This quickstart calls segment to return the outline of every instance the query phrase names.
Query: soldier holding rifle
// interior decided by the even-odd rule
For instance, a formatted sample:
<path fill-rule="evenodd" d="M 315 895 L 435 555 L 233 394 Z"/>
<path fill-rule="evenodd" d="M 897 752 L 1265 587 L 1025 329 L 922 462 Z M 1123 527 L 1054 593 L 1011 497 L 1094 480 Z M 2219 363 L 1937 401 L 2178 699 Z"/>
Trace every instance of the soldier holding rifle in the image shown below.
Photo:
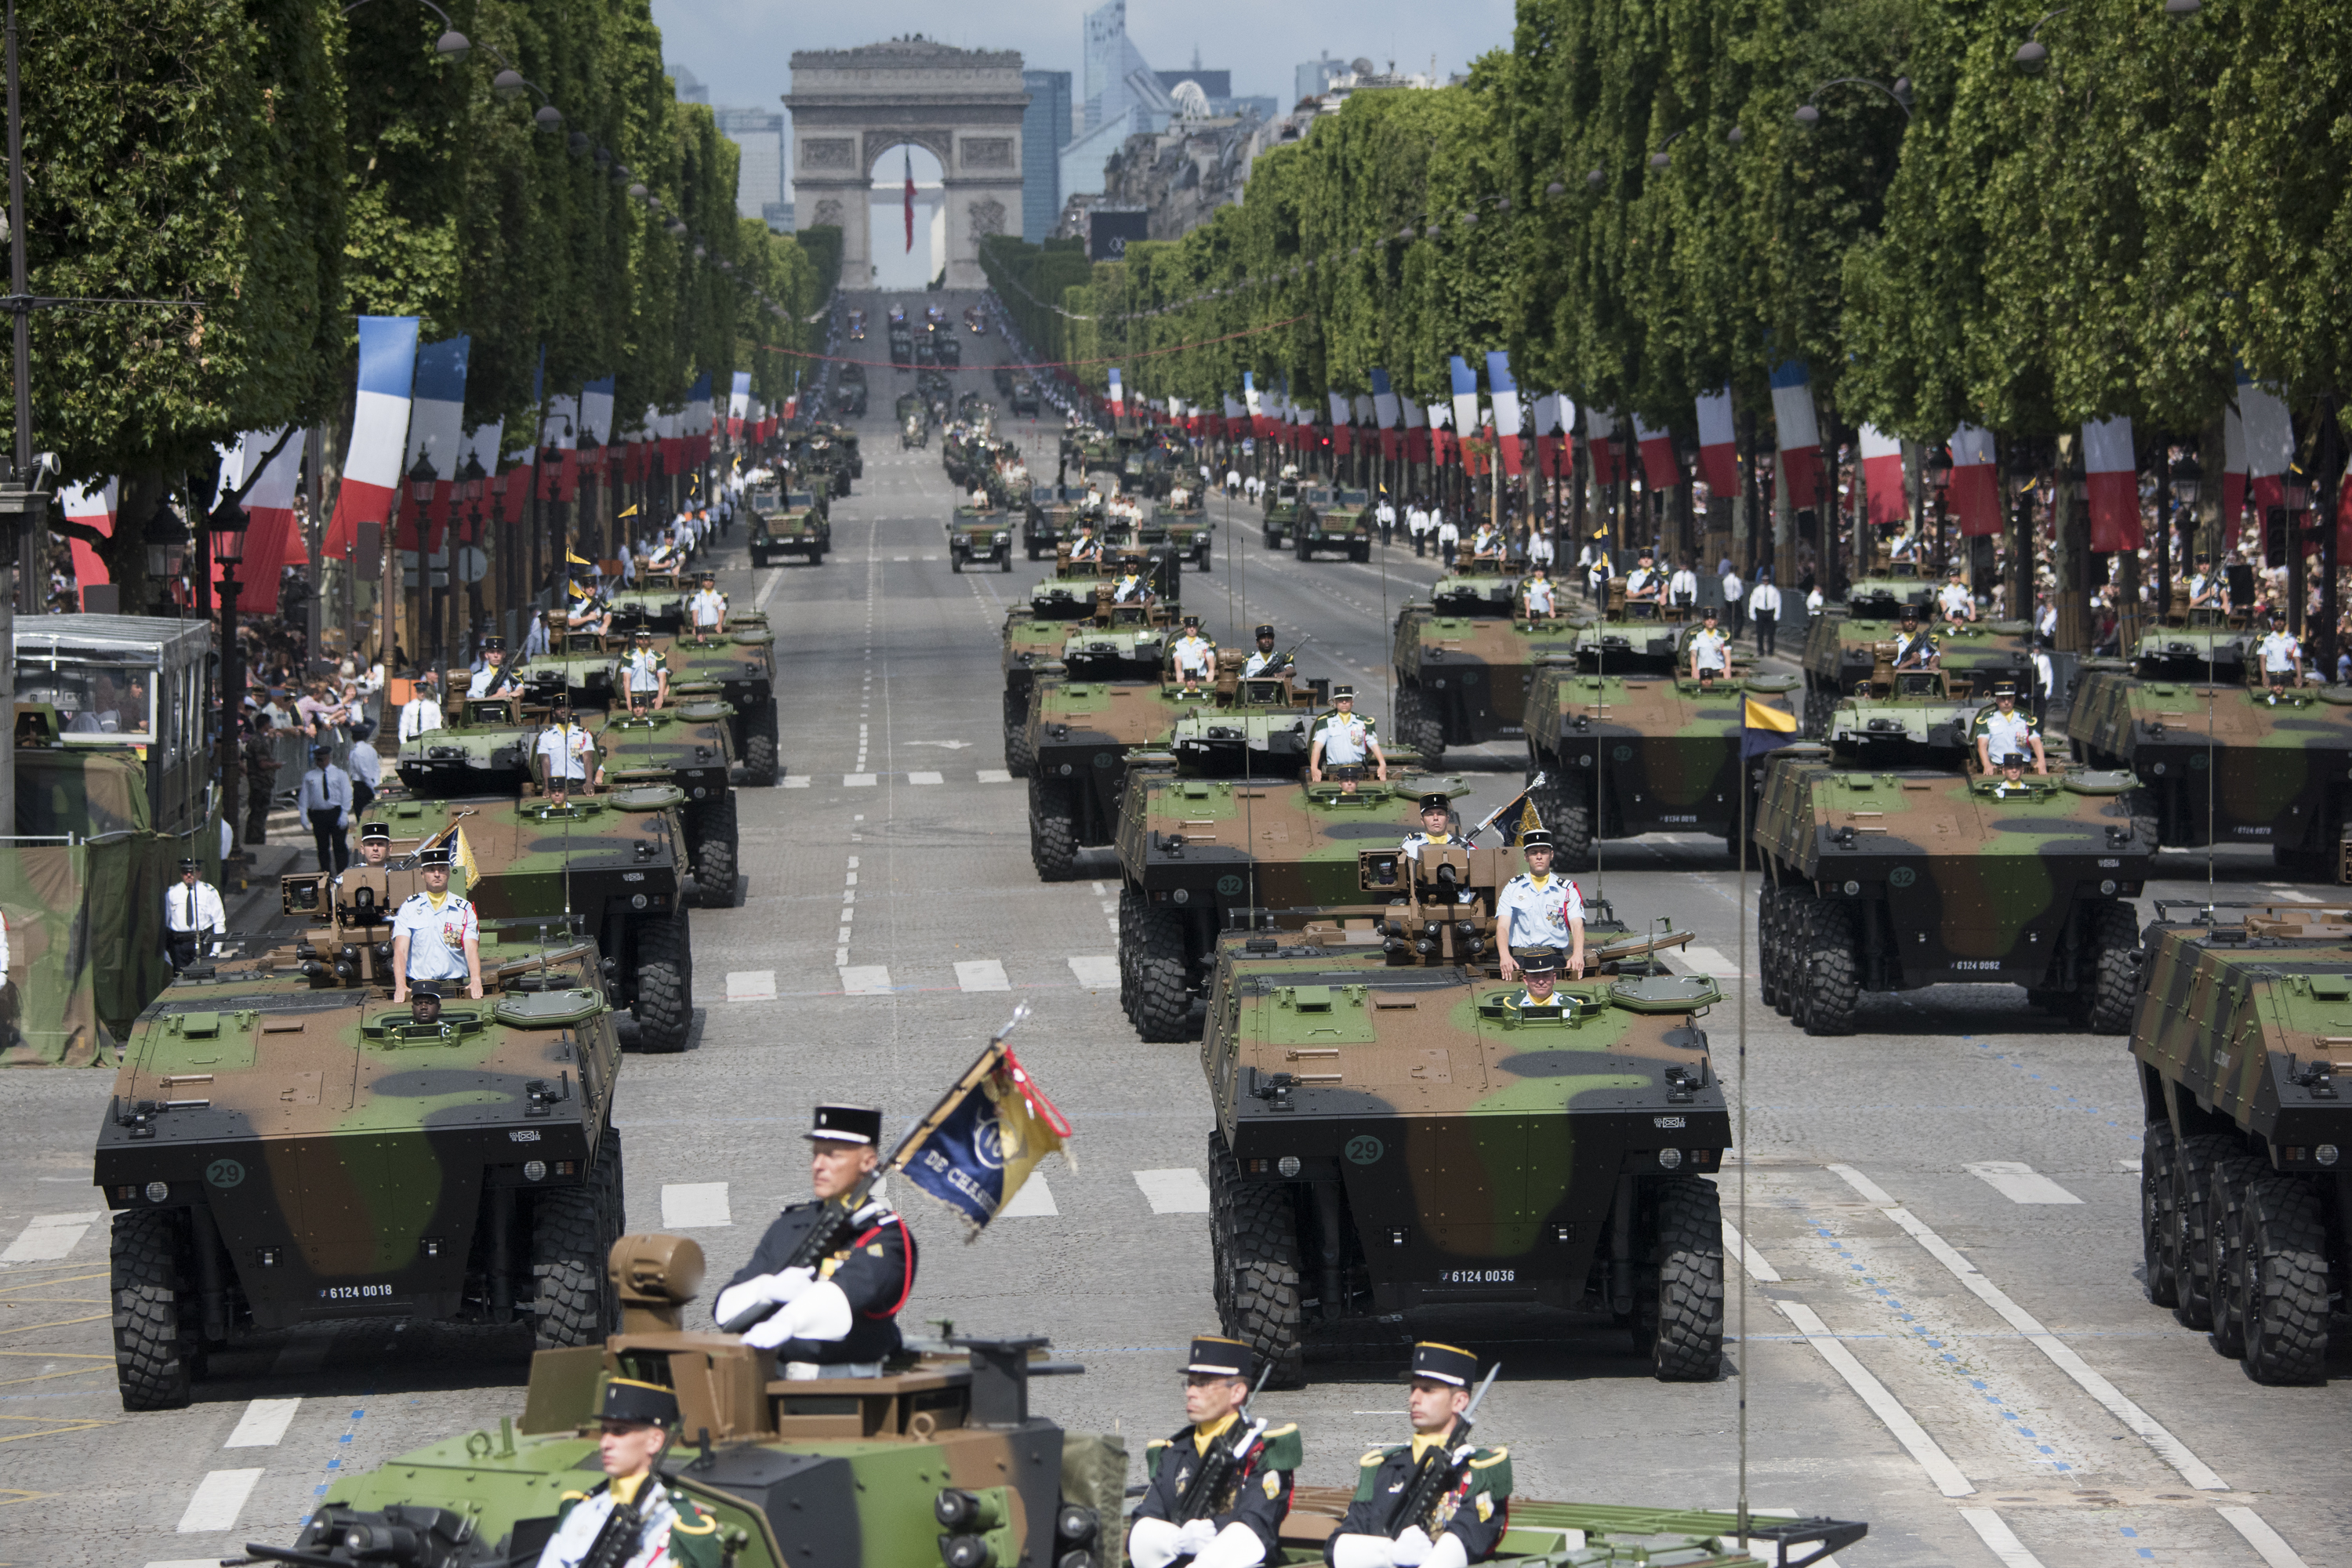
<path fill-rule="evenodd" d="M 1499 1369 L 1491 1369 L 1474 1397 L 1469 1388 L 1477 1370 L 1477 1357 L 1456 1347 L 1424 1341 L 1413 1348 L 1407 1405 L 1413 1432 L 1410 1443 L 1373 1450 L 1362 1457 L 1355 1496 L 1336 1531 L 1326 1540 L 1325 1561 L 1332 1568 L 1459 1568 L 1488 1559 L 1507 1530 L 1511 1473 L 1507 1449 L 1475 1447 L 1470 1435 L 1476 1408 Z"/>
<path fill-rule="evenodd" d="M 1302 1447 L 1295 1423 L 1274 1427 L 1249 1415 L 1255 1353 L 1247 1343 L 1219 1336 L 1195 1337 L 1184 1372 L 1187 1426 L 1167 1439 L 1152 1441 L 1146 1449 L 1150 1483 L 1133 1515 L 1128 1555 L 1137 1568 L 1167 1568 L 1188 1562 L 1195 1568 L 1255 1568 L 1273 1556 L 1281 1523 L 1288 1511 Z"/>

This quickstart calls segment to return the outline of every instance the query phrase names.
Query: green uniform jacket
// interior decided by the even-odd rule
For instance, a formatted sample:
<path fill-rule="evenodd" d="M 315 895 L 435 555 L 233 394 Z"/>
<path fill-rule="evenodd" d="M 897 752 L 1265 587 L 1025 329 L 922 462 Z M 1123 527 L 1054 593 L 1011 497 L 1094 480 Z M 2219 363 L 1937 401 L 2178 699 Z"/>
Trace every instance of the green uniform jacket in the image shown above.
<path fill-rule="evenodd" d="M 677 1516 L 670 1525 L 666 1560 L 687 1568 L 719 1568 L 721 1558 L 718 1521 L 704 1511 L 695 1498 L 673 1486 L 667 1489 L 667 1499 Z M 565 1493 L 558 1514 L 558 1531 L 575 1506 L 606 1491 L 608 1481 L 584 1492 Z"/>
<path fill-rule="evenodd" d="M 1460 1537 L 1469 1563 L 1483 1562 L 1492 1553 L 1507 1529 L 1511 1477 L 1507 1448 L 1476 1448 L 1439 1499 L 1429 1518 L 1417 1521 L 1433 1541 L 1449 1531 Z M 1414 1465 L 1410 1443 L 1371 1450 L 1361 1458 L 1357 1489 L 1341 1523 L 1325 1543 L 1325 1560 L 1328 1563 L 1338 1535 L 1345 1533 L 1391 1536 L 1387 1521 L 1399 1495 L 1412 1479 Z"/>
<path fill-rule="evenodd" d="M 1258 1536 L 1271 1561 L 1277 1546 L 1277 1531 L 1290 1507 L 1295 1474 L 1303 1458 L 1303 1444 L 1295 1423 L 1270 1427 L 1236 1474 L 1229 1477 L 1209 1516 L 1219 1531 L 1234 1522 L 1244 1523 Z M 1189 1426 L 1170 1437 L 1150 1441 L 1145 1451 L 1149 1486 L 1131 1517 L 1179 1522 L 1183 1494 L 1192 1483 L 1198 1453 L 1194 1428 Z"/>

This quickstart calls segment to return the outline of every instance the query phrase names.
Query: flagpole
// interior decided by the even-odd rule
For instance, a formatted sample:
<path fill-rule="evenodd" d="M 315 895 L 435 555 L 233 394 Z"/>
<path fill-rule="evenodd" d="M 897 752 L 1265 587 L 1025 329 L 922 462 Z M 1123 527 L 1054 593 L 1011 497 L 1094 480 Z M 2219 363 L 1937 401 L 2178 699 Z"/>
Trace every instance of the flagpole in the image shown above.
<path fill-rule="evenodd" d="M 992 1070 L 1004 1056 L 1004 1040 L 1029 1015 L 1031 1008 L 1026 1000 L 1017 1005 L 1012 1016 L 990 1039 L 978 1058 L 940 1098 L 931 1110 L 904 1136 L 884 1163 L 888 1169 L 902 1170 L 906 1163 L 944 1121 L 955 1106 Z"/>

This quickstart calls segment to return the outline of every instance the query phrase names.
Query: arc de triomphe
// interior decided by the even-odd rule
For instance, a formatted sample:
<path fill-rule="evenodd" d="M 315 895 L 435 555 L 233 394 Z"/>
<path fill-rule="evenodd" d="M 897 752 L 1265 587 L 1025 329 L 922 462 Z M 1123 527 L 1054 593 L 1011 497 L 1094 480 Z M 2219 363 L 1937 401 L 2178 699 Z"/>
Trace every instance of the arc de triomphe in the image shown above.
<path fill-rule="evenodd" d="M 947 221 L 946 287 L 971 289 L 986 286 L 978 261 L 978 243 L 984 234 L 1021 231 L 1023 186 L 1022 120 L 1027 102 L 1019 52 L 967 50 L 915 37 L 845 50 L 794 51 L 790 90 L 783 100 L 793 120 L 796 215 L 804 226 L 837 224 L 843 228 L 843 286 L 863 288 L 871 272 L 868 203 L 877 160 L 890 146 L 912 142 L 934 153 L 944 173 Z"/>

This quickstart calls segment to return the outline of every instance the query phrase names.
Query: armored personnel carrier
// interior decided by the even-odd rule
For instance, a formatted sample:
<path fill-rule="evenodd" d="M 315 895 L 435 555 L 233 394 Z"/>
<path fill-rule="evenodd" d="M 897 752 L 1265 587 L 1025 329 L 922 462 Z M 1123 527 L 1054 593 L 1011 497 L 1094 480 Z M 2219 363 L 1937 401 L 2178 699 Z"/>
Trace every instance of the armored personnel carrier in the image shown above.
<path fill-rule="evenodd" d="M 821 564 L 830 547 L 829 510 L 825 496 L 813 489 L 765 488 L 753 492 L 748 545 L 751 564 L 757 568 L 796 556 L 814 565 Z"/>
<path fill-rule="evenodd" d="M 1526 735 L 1526 702 L 1535 668 L 1545 660 L 1574 655 L 1578 628 L 1566 618 L 1526 618 L 1518 577 L 1497 563 L 1465 561 L 1434 585 L 1429 603 L 1408 601 L 1396 616 L 1392 639 L 1396 742 L 1415 751 L 1428 766 L 1439 765 L 1446 748 Z"/>
<path fill-rule="evenodd" d="M 399 1456 L 375 1470 L 339 1474 L 291 1550 L 249 1546 L 248 1552 L 331 1568 L 384 1562 L 476 1568 L 535 1563 L 551 1536 L 571 1479 L 599 1468 L 594 1417 L 604 1380 L 623 1375 L 671 1388 L 680 1408 L 680 1442 L 661 1461 L 663 1478 L 708 1515 L 728 1568 L 900 1568 L 938 1561 L 968 1568 L 1116 1568 L 1126 1561 L 1122 1512 L 1129 1459 L 1123 1436 L 1072 1431 L 1030 1411 L 1031 1379 L 1084 1369 L 1050 1360 L 1042 1336 L 925 1341 L 875 1377 L 790 1382 L 774 1379 L 773 1357 L 726 1334 L 688 1331 L 684 1308 L 700 1289 L 705 1261 L 690 1238 L 633 1234 L 612 1247 L 608 1276 L 622 1302 L 623 1325 L 597 1352 L 543 1352 L 534 1358 L 521 1415 Z M 1801 1563 L 1864 1538 L 1866 1524 L 1824 1518 L 1747 1520 L 1729 1515 L 1516 1498 L 1495 1560 L 1555 1567 L 1577 1562 L 1681 1563 L 1714 1568 L 1762 1568 L 1758 1552 Z M 1319 1563 L 1322 1542 L 1344 1513 L 1351 1489 L 1298 1488 L 1270 1564 Z M 394 1559 L 379 1543 L 415 1544 L 415 1555 Z"/>
<path fill-rule="evenodd" d="M 1360 489 L 1316 486 L 1303 489 L 1292 537 L 1297 558 L 1304 563 L 1318 552 L 1342 552 L 1353 562 L 1369 562 L 1375 531 L 1373 509 L 1369 490 Z"/>
<path fill-rule="evenodd" d="M 1282 549 L 1290 543 L 1307 488 L 1297 476 L 1295 469 L 1286 468 L 1285 473 L 1265 489 L 1263 504 L 1262 534 L 1265 548 Z"/>
<path fill-rule="evenodd" d="M 1170 546 L 1180 560 L 1189 560 L 1196 571 L 1207 572 L 1211 567 L 1214 526 L 1199 490 L 1189 491 L 1181 506 L 1169 500 L 1156 500 L 1139 529 L 1138 538 L 1147 545 L 1164 543 Z"/>
<path fill-rule="evenodd" d="M 538 780 L 535 748 L 543 716 L 527 717 L 520 673 L 497 696 L 480 698 L 453 697 L 446 710 L 444 728 L 421 733 L 401 744 L 394 763 L 402 784 L 409 791 L 437 796 L 517 795 Z"/>
<path fill-rule="evenodd" d="M 2078 754 L 2095 766 L 2126 769 L 2139 781 L 2138 809 L 2152 817 L 2160 844 L 2181 848 L 2223 842 L 2270 847 L 2278 867 L 2299 879 L 2343 883 L 2352 877 L 2352 688 L 2302 686 L 2266 690 L 2257 661 L 2246 657 L 2242 637 L 2185 634 L 2174 630 L 2164 640 L 2183 644 L 2182 654 L 2143 649 L 2138 676 L 2100 662 L 2084 668 L 2068 715 L 2067 732 Z"/>
<path fill-rule="evenodd" d="M 148 1006 L 131 1033 L 97 1142 L 92 1176 L 110 1211 L 116 1373 L 126 1410 L 183 1407 L 211 1355 L 257 1333 L 362 1317 L 530 1326 L 541 1348 L 594 1345 L 616 1324 L 599 1262 L 624 1226 L 622 1146 L 609 1121 L 620 1052 L 597 947 L 587 941 L 485 963 L 481 1000 L 457 987 L 437 1010 L 388 1000 L 383 964 L 362 930 L 339 921 L 316 927 L 296 944 L 191 968 Z"/>
<path fill-rule="evenodd" d="M 1113 616 L 1108 599 L 1118 576 L 1132 570 L 1144 579 L 1163 615 L 1179 607 L 1180 568 L 1169 548 L 1107 550 L 1103 563 L 1073 565 L 1066 545 L 1057 549 L 1055 574 L 1032 589 L 1025 603 L 1010 607 L 1002 631 L 1001 665 L 1003 676 L 1003 716 L 1006 767 L 1016 778 L 1028 775 L 1027 723 L 1033 683 L 1040 674 L 1062 675 L 1066 670 L 1047 668 L 1061 663 L 1079 622 L 1102 621 L 1107 630 Z M 1152 653 L 1143 672 L 1156 671 L 1159 654 Z M 1104 657 L 1115 658 L 1119 637 L 1110 637 L 1113 651 Z M 1094 666 L 1107 675 L 1118 666 Z"/>
<path fill-rule="evenodd" d="M 1035 561 L 1075 538 L 1076 518 L 1087 511 L 1087 490 L 1082 486 L 1032 485 L 1024 507 L 1021 540 L 1028 560 Z"/>
<path fill-rule="evenodd" d="M 674 570 L 641 569 L 634 584 L 613 589 L 607 595 L 615 628 L 632 631 L 642 625 L 659 632 L 674 632 L 684 623 L 686 601 L 688 592 L 681 574 Z"/>
<path fill-rule="evenodd" d="M 1804 732 L 1817 737 L 1838 702 L 1872 680 L 1874 668 L 1890 656 L 1901 632 L 1901 613 L 1907 606 L 1919 608 L 1921 626 L 1934 635 L 1939 648 L 1938 667 L 1979 694 L 1989 694 L 1996 681 L 2012 680 L 2022 692 L 2032 691 L 2031 625 L 2023 621 L 1956 622 L 1931 617 L 1927 585 L 1911 579 L 1886 579 L 1855 584 L 1843 606 L 1831 605 L 1808 626 L 1801 657 L 1805 676 Z M 1906 584 L 1916 593 L 1895 594 L 1894 586 Z"/>
<path fill-rule="evenodd" d="M 1753 838 L 1766 881 L 1758 920 L 1764 999 L 1813 1036 L 1852 1033 L 1861 994 L 1958 982 L 2023 984 L 2030 1001 L 2095 1033 L 2122 1034 L 2137 993 L 2136 899 L 2154 868 L 2155 833 L 2133 810 L 2130 774 L 2079 768 L 2009 782 L 1971 771 L 1969 729 L 1992 704 L 1954 697 L 1936 672 L 1906 672 L 1927 689 L 1849 700 L 1830 716 L 1830 743 L 1786 746 L 1767 757 Z"/>
<path fill-rule="evenodd" d="M 1028 728 L 1032 860 L 1044 881 L 1066 880 L 1075 875 L 1076 849 L 1113 842 L 1130 757 L 1139 751 L 1160 752 L 1180 761 L 1192 776 L 1249 777 L 1295 781 L 1307 762 L 1310 731 L 1322 701 L 1319 689 L 1286 676 L 1242 679 L 1238 652 L 1220 652 L 1218 677 L 1189 697 L 1171 673 L 1159 682 L 1043 681 L 1034 686 Z"/>
<path fill-rule="evenodd" d="M 1294 781 L 1192 778 L 1160 769 L 1130 768 L 1119 813 L 1117 844 L 1122 871 L 1118 939 L 1123 1005 L 1146 1040 L 1172 1041 L 1195 1037 L 1192 1004 L 1207 992 L 1220 933 L 1234 928 L 1294 929 L 1324 910 L 1361 901 L 1356 851 L 1379 845 L 1391 848 L 1419 827 L 1418 800 L 1430 793 L 1467 794 L 1464 780 L 1391 767 L 1389 782 L 1301 784 Z"/>
<path fill-rule="evenodd" d="M 664 648 L 670 665 L 672 698 L 682 701 L 700 697 L 716 697 L 727 704 L 730 754 L 739 761 L 744 784 L 771 787 L 782 772 L 778 755 L 778 715 L 774 687 L 773 633 L 763 612 L 730 613 L 724 636 L 706 636 L 689 629 Z"/>
<path fill-rule="evenodd" d="M 617 790 L 655 784 L 674 786 L 684 798 L 680 809 L 691 871 L 702 907 L 733 907 L 738 901 L 738 811 L 731 783 L 733 754 L 729 725 L 733 710 L 717 698 L 697 697 L 635 717 L 623 709 L 607 715 L 594 730 L 608 785 Z"/>
<path fill-rule="evenodd" d="M 1353 909 L 1334 909 L 1286 938 L 1261 932 L 1229 935 L 1218 946 L 1202 1056 L 1217 1120 L 1209 1145 L 1213 1289 L 1224 1330 L 1271 1360 L 1276 1381 L 1303 1384 L 1305 1338 L 1318 1326 L 1477 1303 L 1523 1303 L 1615 1315 L 1662 1380 L 1713 1380 L 1721 1362 L 1724 1285 L 1721 1217 L 1712 1181 L 1732 1138 L 1723 1093 L 1698 1017 L 1722 996 L 1710 978 L 1654 973 L 1647 954 L 1688 934 L 1591 942 L 1586 957 L 1612 974 L 1561 982 L 1547 1005 L 1520 1005 L 1524 985 L 1495 979 L 1494 897 L 1519 867 L 1512 850 L 1458 847 L 1409 859 L 1391 847 L 1356 846 L 1348 857 Z M 1496 1160 L 1502 1147 L 1534 1152 Z"/>
<path fill-rule="evenodd" d="M 633 635 L 615 632 L 607 637 L 592 630 L 565 630 L 559 635 L 557 647 L 525 662 L 518 657 L 516 668 L 529 702 L 548 706 L 562 697 L 581 707 L 603 707 L 612 702 L 618 689 L 619 670 Z"/>
<path fill-rule="evenodd" d="M 951 572 L 960 573 L 974 563 L 993 563 L 1000 572 L 1009 574 L 1012 569 L 1013 524 L 1009 513 L 1001 508 L 958 505 L 947 519 L 945 529 Z"/>
<path fill-rule="evenodd" d="M 2145 1292 L 2263 1384 L 2321 1382 L 2334 1342 L 2331 1302 L 2352 1237 L 2342 1194 L 2341 1152 L 2352 1140 L 2352 1107 L 2335 1080 L 2352 1068 L 2342 1061 L 2343 1014 L 2352 1000 L 2352 910 L 2307 905 L 2188 907 L 2160 901 L 2145 938 L 2144 980 L 2130 1041 L 2145 1112 L 2141 1176 Z"/>

